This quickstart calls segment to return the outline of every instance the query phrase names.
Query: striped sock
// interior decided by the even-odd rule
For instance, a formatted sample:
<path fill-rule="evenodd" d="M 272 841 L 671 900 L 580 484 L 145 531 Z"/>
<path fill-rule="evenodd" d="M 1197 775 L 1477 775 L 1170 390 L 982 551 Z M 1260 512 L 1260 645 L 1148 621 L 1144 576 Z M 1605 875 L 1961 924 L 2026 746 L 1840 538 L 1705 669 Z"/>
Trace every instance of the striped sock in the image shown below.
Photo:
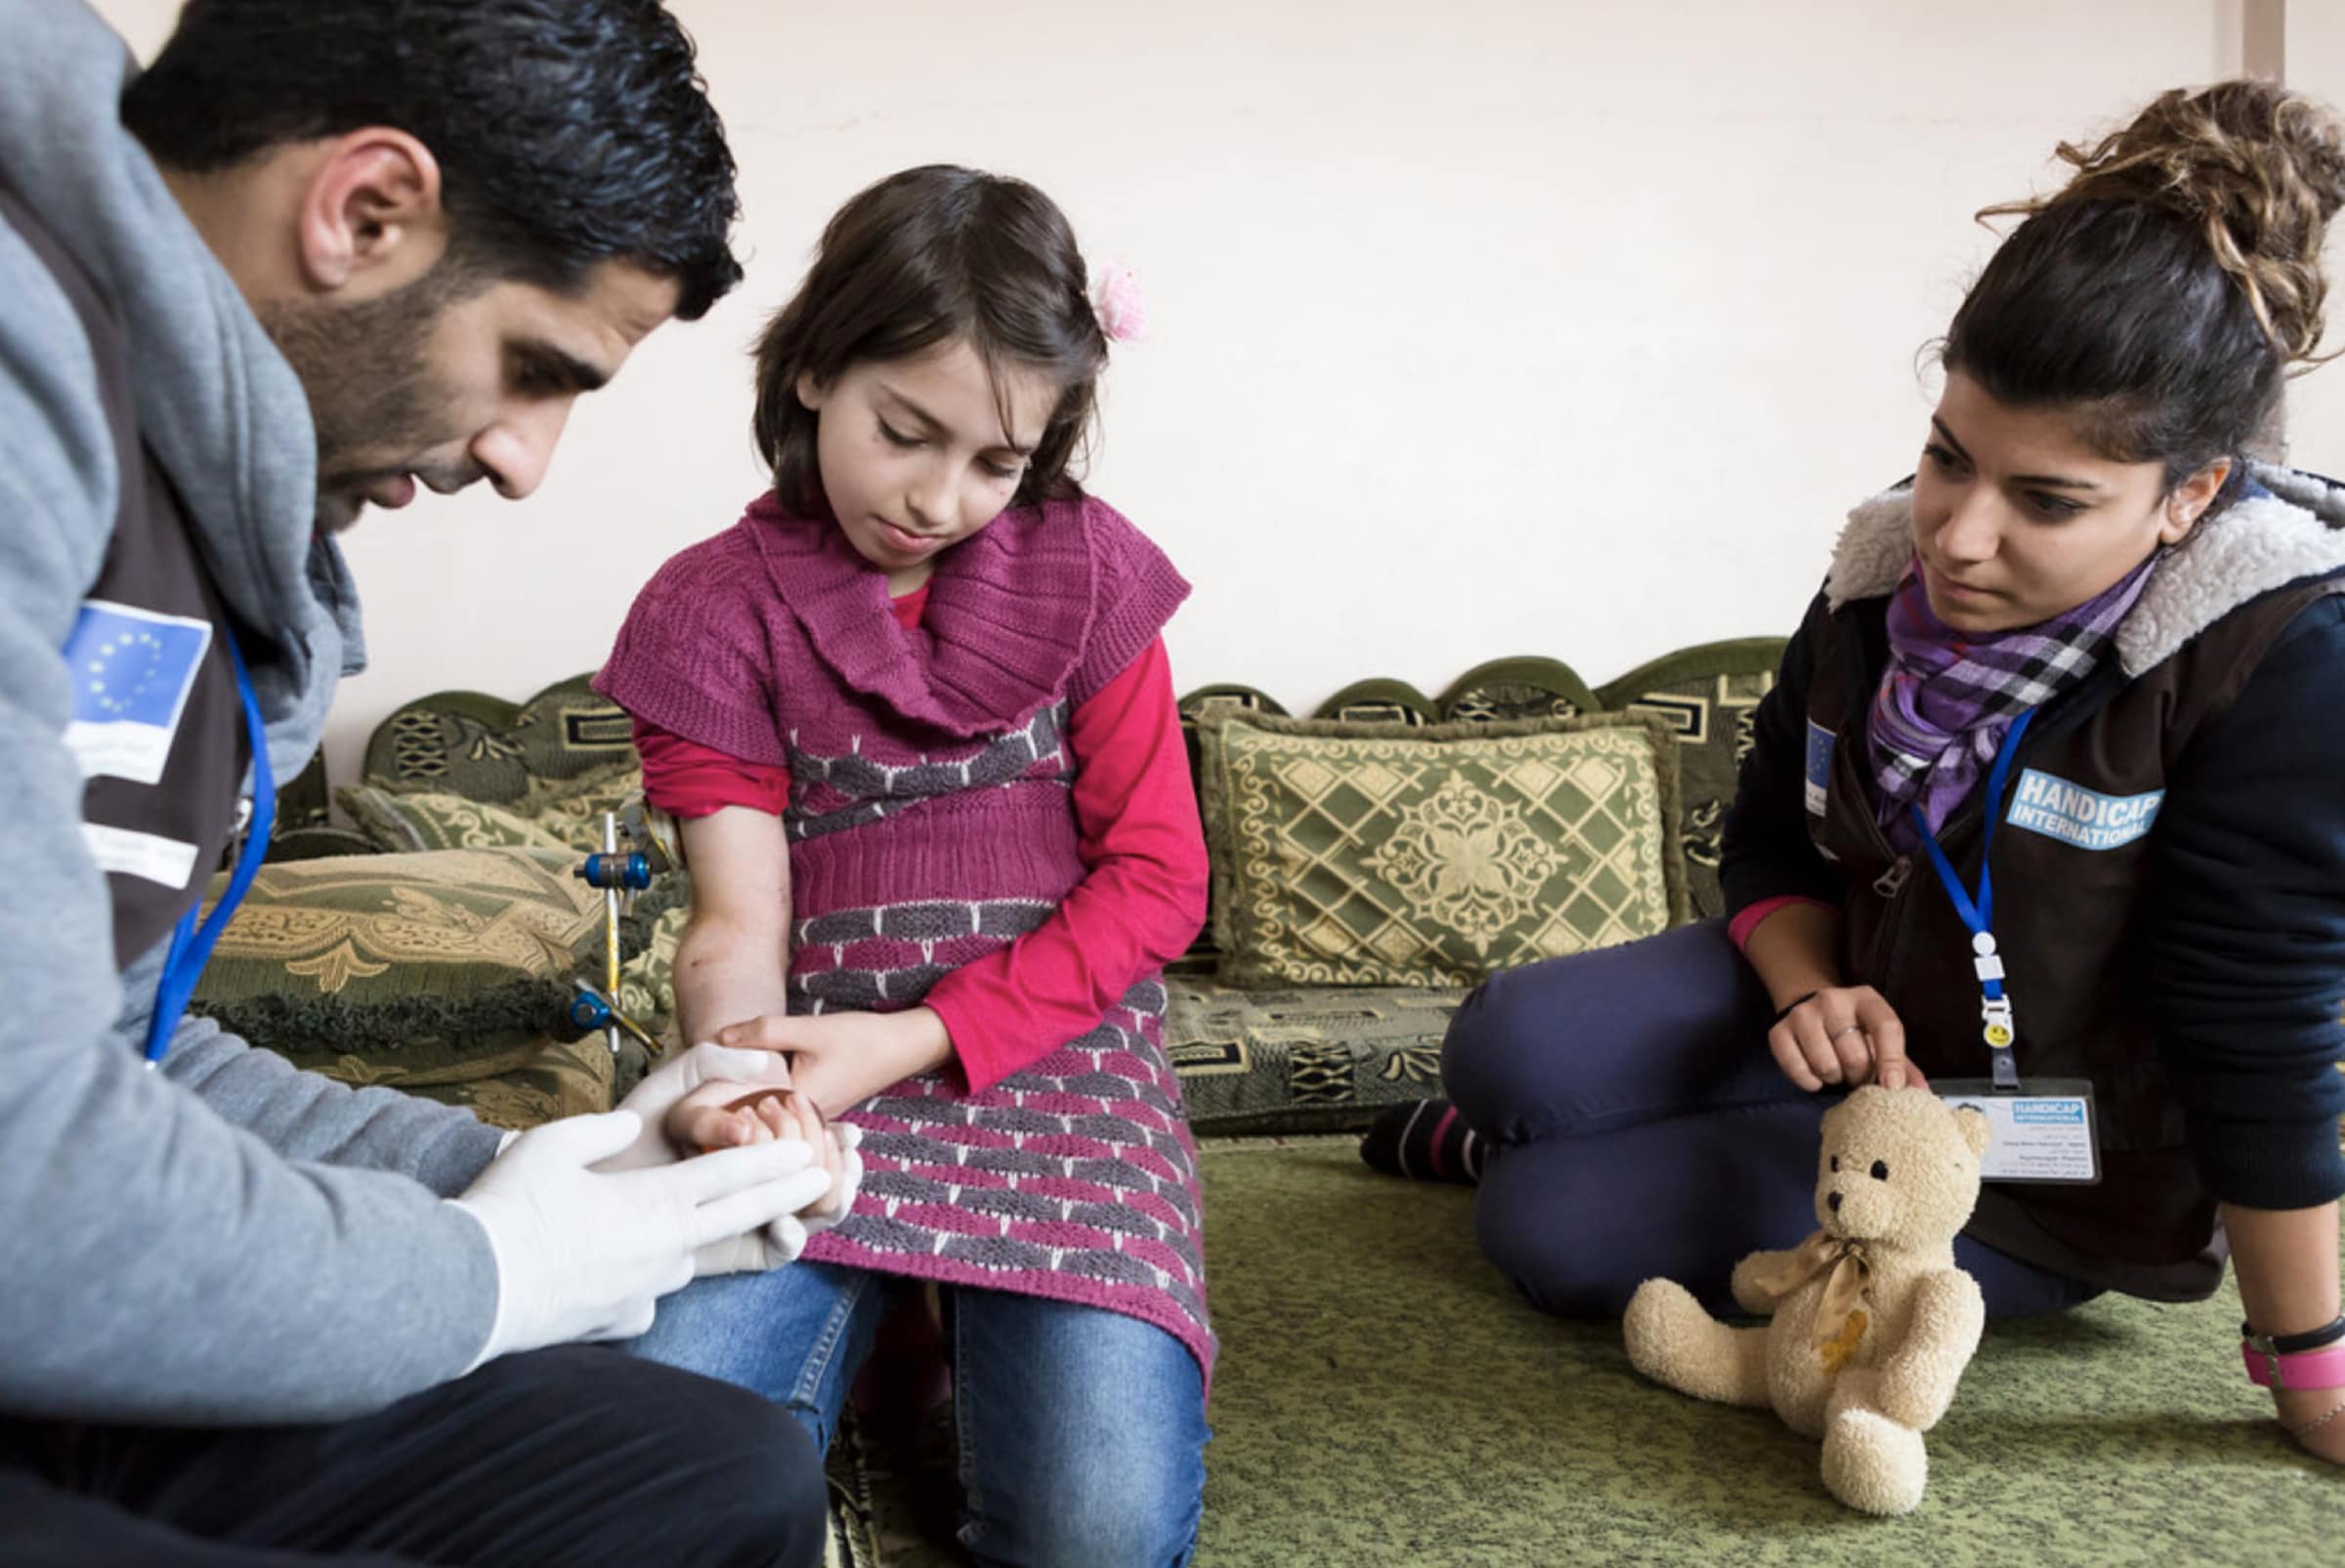
<path fill-rule="evenodd" d="M 1360 1156 L 1373 1168 L 1393 1174 L 1421 1179 L 1478 1184 L 1485 1146 L 1448 1099 L 1435 1099 L 1389 1107 L 1380 1114 L 1362 1138 Z"/>

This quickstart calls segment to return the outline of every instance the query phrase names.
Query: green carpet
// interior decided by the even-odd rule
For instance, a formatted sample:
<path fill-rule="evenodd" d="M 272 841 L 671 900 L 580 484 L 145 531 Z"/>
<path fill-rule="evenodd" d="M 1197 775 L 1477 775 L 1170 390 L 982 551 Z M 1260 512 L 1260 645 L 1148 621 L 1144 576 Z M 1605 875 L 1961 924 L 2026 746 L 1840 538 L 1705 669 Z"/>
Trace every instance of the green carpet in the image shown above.
<path fill-rule="evenodd" d="M 1477 1257 L 1471 1231 L 1471 1192 L 1377 1176 L 1358 1164 L 1351 1138 L 1213 1141 L 1204 1145 L 1210 1289 L 1223 1351 L 1215 1388 L 1200 1568 L 1514 1568 L 1634 1563 L 2042 1565 L 2311 1564 L 2345 1540 L 2345 1475 L 2298 1453 L 2269 1420 L 2269 1401 L 2238 1369 L 2236 1294 L 2188 1308 L 2106 1298 L 2059 1319 L 1991 1326 L 1951 1413 L 1932 1435 L 1930 1495 L 1915 1515 L 1883 1522 L 1846 1511 L 1822 1491 L 1815 1448 L 1785 1431 L 1771 1415 L 1696 1403 L 1644 1382 L 1628 1368 L 1615 1328 L 1560 1324 L 1530 1309 Z M 896 1568 L 955 1561 L 911 1526 L 901 1487 L 867 1455 L 853 1560 Z"/>

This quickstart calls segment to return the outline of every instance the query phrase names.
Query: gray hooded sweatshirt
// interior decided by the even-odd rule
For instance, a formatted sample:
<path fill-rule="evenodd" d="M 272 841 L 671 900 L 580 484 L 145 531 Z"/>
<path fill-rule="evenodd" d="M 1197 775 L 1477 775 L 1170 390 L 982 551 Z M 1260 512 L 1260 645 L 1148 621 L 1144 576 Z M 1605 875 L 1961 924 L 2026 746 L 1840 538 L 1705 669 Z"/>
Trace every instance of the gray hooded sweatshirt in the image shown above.
<path fill-rule="evenodd" d="M 161 1073 L 147 1070 L 139 1049 L 162 965 L 160 949 L 116 973 L 108 885 L 82 837 L 84 779 L 64 739 L 73 702 L 62 648 L 106 559 L 121 484 L 89 342 L 65 294 L 21 234 L 0 220 L 0 792 L 13 816 L 0 935 L 0 1411 L 20 1416 L 200 1424 L 300 1421 L 354 1417 L 463 1373 L 488 1339 L 497 1300 L 495 1265 L 481 1226 L 441 1199 L 461 1191 L 497 1150 L 499 1134 L 465 1113 L 382 1089 L 345 1089 L 196 1021 L 182 1022 Z M 197 547 L 238 620 L 273 639 L 249 650 L 277 775 L 289 779 L 314 753 L 337 679 L 360 663 L 357 608 L 338 551 L 314 535 L 316 440 L 301 386 L 116 113 L 133 63 L 121 41 L 77 0 L 0 0 L 0 179 L 92 276 L 119 315 L 133 345 L 141 433 L 188 504 Z"/>

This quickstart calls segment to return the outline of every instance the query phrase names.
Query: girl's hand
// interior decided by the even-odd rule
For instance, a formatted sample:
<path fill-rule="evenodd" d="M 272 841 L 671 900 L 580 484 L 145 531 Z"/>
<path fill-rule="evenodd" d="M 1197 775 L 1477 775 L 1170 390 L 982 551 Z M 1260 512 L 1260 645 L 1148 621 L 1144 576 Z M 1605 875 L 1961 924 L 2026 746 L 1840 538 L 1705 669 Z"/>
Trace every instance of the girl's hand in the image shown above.
<path fill-rule="evenodd" d="M 2333 1464 L 2345 1465 L 2345 1410 L 2324 1421 L 2328 1413 L 2345 1406 L 2345 1388 L 2325 1389 L 2274 1390 L 2275 1414 L 2299 1447 L 2311 1454 Z"/>
<path fill-rule="evenodd" d="M 800 1087 L 785 1093 L 777 1099 L 766 1102 L 769 1112 L 768 1122 L 778 1137 L 802 1137 L 816 1152 L 818 1165 L 831 1177 L 834 1192 L 842 1174 L 845 1150 L 834 1138 L 811 1097 Z"/>
<path fill-rule="evenodd" d="M 825 1118 L 834 1118 L 876 1093 L 917 1074 L 945 1065 L 952 1059 L 952 1041 L 940 1016 L 928 1007 L 917 1007 L 899 1013 L 843 1012 L 804 1015 L 767 1015 L 719 1030 L 718 1042 L 737 1048 L 758 1048 L 789 1053 L 791 1085 L 811 1100 Z"/>
<path fill-rule="evenodd" d="M 831 1184 L 819 1202 L 795 1215 L 807 1235 L 832 1228 L 849 1214 L 859 1191 L 864 1167 L 858 1151 L 863 1130 L 850 1123 L 827 1123 L 811 1098 L 795 1089 L 765 1088 L 753 1090 L 722 1108 L 722 1114 L 749 1123 L 749 1131 L 736 1141 L 752 1143 L 782 1139 L 803 1140 L 817 1155 L 815 1167 L 823 1170 Z"/>
<path fill-rule="evenodd" d="M 1872 1081 L 1886 1087 L 1928 1086 L 1924 1074 L 1905 1058 L 1903 1029 L 1894 1010 L 1873 987 L 1857 986 L 1821 989 L 1793 1007 L 1768 1034 L 1770 1053 L 1787 1078 L 1803 1090 L 1813 1092 L 1827 1085 L 1854 1087 Z"/>

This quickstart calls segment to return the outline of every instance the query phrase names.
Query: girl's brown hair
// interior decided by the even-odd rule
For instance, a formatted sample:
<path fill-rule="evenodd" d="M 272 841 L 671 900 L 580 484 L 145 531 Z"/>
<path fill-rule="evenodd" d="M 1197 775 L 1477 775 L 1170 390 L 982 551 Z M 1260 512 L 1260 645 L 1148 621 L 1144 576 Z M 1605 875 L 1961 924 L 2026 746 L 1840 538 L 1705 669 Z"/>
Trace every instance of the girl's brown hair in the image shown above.
<path fill-rule="evenodd" d="M 2320 255 L 2327 223 L 2345 202 L 2345 145 L 2336 115 L 2315 101 L 2266 83 L 2238 79 L 2195 94 L 2167 91 L 2124 128 L 2088 147 L 2062 144 L 2057 154 L 2076 172 L 2053 196 L 1988 208 L 1980 217 L 2024 216 L 1964 299 L 1941 349 L 1944 366 L 1972 376 L 1999 403 L 2071 411 L 2094 447 L 2116 462 L 2161 461 L 2170 488 L 2221 457 L 2241 455 L 2274 419 L 2290 363 L 2319 364 L 2325 289 Z"/>
<path fill-rule="evenodd" d="M 1022 506 L 1081 493 L 1076 471 L 1093 420 L 1095 380 L 1107 358 L 1107 343 L 1088 297 L 1087 272 L 1069 223 L 1050 198 L 1025 182 L 943 164 L 909 169 L 876 183 L 846 202 L 826 228 L 814 262 L 795 296 L 773 317 L 757 345 L 754 440 L 773 472 L 776 499 L 792 512 L 812 510 L 822 499 L 815 443 L 817 416 L 797 400 L 800 376 L 826 386 L 858 361 L 898 361 L 957 339 L 967 342 L 997 380 L 1005 365 L 1042 372 L 1060 385 L 1059 397 L 1011 503 Z"/>

